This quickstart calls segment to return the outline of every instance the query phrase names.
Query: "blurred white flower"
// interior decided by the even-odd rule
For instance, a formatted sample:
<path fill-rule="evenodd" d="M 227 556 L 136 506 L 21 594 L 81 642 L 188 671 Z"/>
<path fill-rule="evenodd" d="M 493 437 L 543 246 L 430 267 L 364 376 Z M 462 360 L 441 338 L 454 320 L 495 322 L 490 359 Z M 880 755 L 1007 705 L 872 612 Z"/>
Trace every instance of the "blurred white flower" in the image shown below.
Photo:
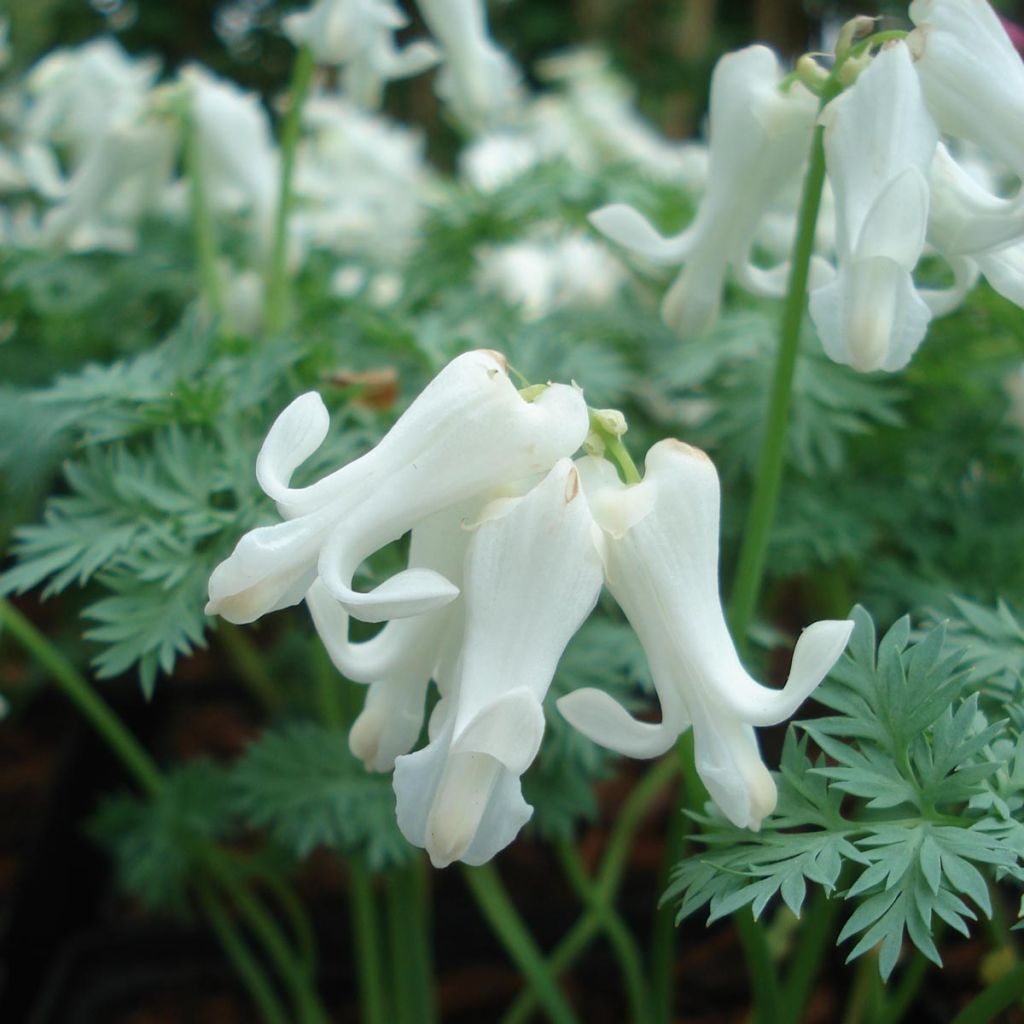
<path fill-rule="evenodd" d="M 908 13 L 917 27 L 907 38 L 928 108 L 943 133 L 975 143 L 1010 167 L 1020 180 L 1024 180 L 1024 135 L 1020 129 L 1024 121 L 1024 64 L 991 6 L 984 0 L 913 0 Z"/>
<path fill-rule="evenodd" d="M 478 191 L 488 193 L 496 191 L 517 177 L 541 163 L 545 158 L 536 142 L 525 133 L 506 130 L 479 136 L 459 154 L 459 167 L 461 175 Z"/>
<path fill-rule="evenodd" d="M 540 77 L 559 86 L 563 92 L 556 100 L 564 105 L 566 117 L 571 123 L 571 135 L 593 148 L 593 159 L 600 163 L 623 162 L 633 164 L 653 177 L 674 183 L 690 194 L 700 194 L 706 185 L 708 169 L 708 150 L 700 143 L 671 141 L 658 132 L 636 112 L 632 88 L 611 69 L 608 54 L 592 48 L 579 48 L 544 60 L 536 66 Z M 534 112 L 538 133 L 546 135 L 549 149 L 575 144 L 564 136 L 559 140 L 550 103 L 547 112 L 550 133 L 540 133 L 545 121 L 543 106 Z"/>
<path fill-rule="evenodd" d="M 22 127 L 26 139 L 52 145 L 65 152 L 72 169 L 80 163 L 111 127 L 130 123 L 143 112 L 160 68 L 158 59 L 131 59 L 114 39 L 100 38 L 73 49 L 59 49 L 50 53 L 32 68 L 27 77 L 25 87 L 29 102 Z"/>
<path fill-rule="evenodd" d="M 198 163 L 207 200 L 215 212 L 233 214 L 247 214 L 251 217 L 254 235 L 262 249 L 269 245 L 277 199 L 279 172 L 279 156 L 272 134 L 269 117 L 256 94 L 246 92 L 231 81 L 217 77 L 199 65 L 189 65 L 180 72 L 179 81 L 195 135 Z"/>
<path fill-rule="evenodd" d="M 275 421 L 257 459 L 257 478 L 265 493 L 274 498 L 286 522 L 249 531 L 210 577 L 208 612 L 241 623 L 300 602 L 317 576 L 347 613 L 368 622 L 415 615 L 449 603 L 459 592 L 448 580 L 431 570 L 415 568 L 404 570 L 366 594 L 352 589 L 353 573 L 367 557 L 437 511 L 487 491 L 496 485 L 548 469 L 559 457 L 576 452 L 588 430 L 587 408 L 578 390 L 562 385 L 550 385 L 532 403 L 523 399 L 509 379 L 504 358 L 485 350 L 459 355 L 440 372 L 372 451 L 307 488 L 289 488 L 291 473 L 322 444 L 329 427 L 329 416 L 319 396 L 311 392 L 295 400 Z"/>
<path fill-rule="evenodd" d="M 744 670 L 729 635 L 719 596 L 718 573 L 720 486 L 715 468 L 703 452 L 671 439 L 657 443 L 648 451 L 644 481 L 627 487 L 608 462 L 589 456 L 577 463 L 591 511 L 599 528 L 606 584 L 626 615 L 645 649 L 661 705 L 661 723 L 636 721 L 605 691 L 584 688 L 559 698 L 558 709 L 570 723 L 595 742 L 632 757 L 650 758 L 666 752 L 686 728 L 693 727 L 697 771 L 721 811 L 737 826 L 757 829 L 776 804 L 776 787 L 759 754 L 754 727 L 775 724 L 789 718 L 826 675 L 844 649 L 854 624 L 849 621 L 821 621 L 807 628 L 798 640 L 786 688 L 776 691 L 759 685 Z"/>
<path fill-rule="evenodd" d="M 394 780 L 399 828 L 410 842 L 426 849 L 435 868 L 460 860 L 476 865 L 486 862 L 513 840 L 533 812 L 522 796 L 520 778 L 536 757 L 544 732 L 543 700 L 565 647 L 594 606 L 601 588 L 601 563 L 591 538 L 593 523 L 573 462 L 563 457 L 527 496 L 503 501 L 485 511 L 466 552 L 464 587 L 465 624 L 460 655 L 448 681 L 439 672 L 442 698 L 431 719 L 431 741 L 424 749 L 396 760 Z"/>
<path fill-rule="evenodd" d="M 304 110 L 305 133 L 297 151 L 294 185 L 296 204 L 288 227 L 300 249 L 311 248 L 353 253 L 388 263 L 408 253 L 417 236 L 431 179 L 423 158 L 424 141 L 420 133 L 365 112 L 340 98 L 318 93 L 310 98 Z"/>
<path fill-rule="evenodd" d="M 929 206 L 928 174 L 938 141 L 937 128 L 928 113 L 906 43 L 898 42 L 882 50 L 858 77 L 854 85 L 831 102 L 822 113 L 827 169 L 835 196 L 838 273 L 834 279 L 811 293 L 809 309 L 828 356 L 860 371 L 897 370 L 905 366 L 924 337 L 931 314 L 926 298 L 916 289 L 912 274 L 924 248 Z"/>
<path fill-rule="evenodd" d="M 392 620 L 370 641 L 355 643 L 348 641 L 349 618 L 343 607 L 332 597 L 320 580 L 315 580 L 305 597 L 318 633 L 336 669 L 351 681 L 369 684 L 363 709 L 350 730 L 349 747 L 369 770 L 384 772 L 392 770 L 396 757 L 410 752 L 419 736 L 423 722 L 426 691 L 431 679 L 449 679 L 461 645 L 464 600 L 461 594 L 448 604 L 412 617 Z M 408 567 L 434 571 L 461 590 L 466 550 L 472 534 L 463 525 L 479 511 L 479 500 L 468 504 L 451 506 L 418 522 L 412 529 Z"/>
<path fill-rule="evenodd" d="M 418 7 L 431 32 L 443 48 L 444 62 L 438 74 L 436 89 L 439 96 L 450 108 L 455 117 L 470 131 L 478 132 L 494 126 L 509 118 L 521 104 L 523 96 L 519 72 L 510 58 L 496 46 L 488 35 L 484 0 L 417 0 Z"/>
<path fill-rule="evenodd" d="M 715 67 L 711 82 L 708 187 L 693 222 L 681 235 L 665 239 L 635 209 L 618 203 L 591 213 L 591 221 L 601 233 L 654 263 L 683 264 L 683 270 L 663 299 L 662 312 L 666 323 L 681 336 L 699 335 L 716 321 L 728 270 L 744 288 L 760 296 L 783 295 L 788 277 L 788 263 L 767 269 L 753 265 L 751 251 L 756 233 L 766 211 L 807 160 L 818 101 L 799 82 L 781 90 L 782 71 L 774 54 L 764 46 L 753 46 L 724 56 Z M 821 281 L 829 271 L 817 257 L 812 266 L 812 280 Z"/>
<path fill-rule="evenodd" d="M 408 19 L 397 4 L 386 0 L 317 0 L 310 9 L 285 16 L 282 22 L 283 30 L 296 46 L 308 46 L 318 64 L 344 65 L 343 84 L 346 97 L 363 108 L 377 109 L 380 105 L 387 81 L 413 76 L 436 64 L 441 57 L 434 46 L 424 41 L 415 42 L 400 50 L 394 45 L 394 32 L 408 25 Z"/>
<path fill-rule="evenodd" d="M 477 253 L 478 268 L 477 280 L 480 287 L 498 294 L 511 305 L 520 306 L 524 319 L 537 319 L 559 308 L 601 306 L 613 299 L 626 277 L 624 268 L 603 245 L 577 231 L 561 237 L 526 239 L 500 246 L 484 247 Z"/>

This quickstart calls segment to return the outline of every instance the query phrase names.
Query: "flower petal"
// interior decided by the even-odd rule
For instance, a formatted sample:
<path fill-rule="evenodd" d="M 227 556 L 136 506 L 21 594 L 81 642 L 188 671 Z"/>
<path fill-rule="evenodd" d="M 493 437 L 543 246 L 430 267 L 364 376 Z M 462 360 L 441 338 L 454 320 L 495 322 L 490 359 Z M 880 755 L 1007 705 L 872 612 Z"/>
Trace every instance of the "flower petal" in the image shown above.
<path fill-rule="evenodd" d="M 663 236 L 636 210 L 624 204 L 611 204 L 590 213 L 588 219 L 595 229 L 609 239 L 654 263 L 675 263 L 686 258 L 690 242 L 685 233 L 669 238 Z"/>

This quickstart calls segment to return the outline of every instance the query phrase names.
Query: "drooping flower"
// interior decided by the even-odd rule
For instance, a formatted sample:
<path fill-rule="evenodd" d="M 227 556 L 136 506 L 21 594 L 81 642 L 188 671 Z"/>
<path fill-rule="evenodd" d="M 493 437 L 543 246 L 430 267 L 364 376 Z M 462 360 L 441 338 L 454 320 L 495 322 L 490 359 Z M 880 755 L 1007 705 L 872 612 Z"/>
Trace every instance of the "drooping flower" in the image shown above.
<path fill-rule="evenodd" d="M 500 484 L 549 469 L 558 458 L 574 453 L 586 436 L 588 420 L 585 402 L 577 389 L 553 383 L 531 402 L 524 399 L 508 378 L 504 357 L 482 349 L 457 357 L 440 372 L 372 451 L 314 484 L 297 490 L 288 486 L 292 472 L 323 442 L 330 422 L 326 409 L 316 393 L 300 396 L 276 419 L 257 460 L 257 476 L 263 491 L 273 498 L 286 522 L 249 531 L 210 578 L 208 611 L 239 623 L 252 621 L 269 611 L 299 603 L 317 575 L 349 614 L 369 622 L 404 617 L 447 604 L 458 590 L 435 571 L 414 567 L 394 576 L 367 594 L 352 588 L 353 573 L 370 554 L 401 536 L 424 518 Z"/>
<path fill-rule="evenodd" d="M 787 263 L 766 270 L 752 263 L 752 249 L 757 229 L 768 208 L 806 161 L 817 108 L 817 99 L 798 82 L 782 90 L 782 71 L 775 55 L 764 46 L 753 46 L 722 57 L 712 74 L 709 127 L 708 186 L 693 223 L 676 238 L 664 238 L 635 209 L 618 203 L 591 213 L 591 222 L 603 234 L 654 263 L 683 263 L 683 270 L 663 299 L 662 312 L 666 323 L 682 337 L 699 334 L 708 329 L 717 317 L 727 273 L 731 271 L 738 283 L 756 295 L 777 296 L 784 293 L 788 272 Z M 816 259 L 811 276 L 819 281 L 828 270 Z"/>
<path fill-rule="evenodd" d="M 189 65 L 181 71 L 179 78 L 195 137 L 197 165 L 209 203 L 215 211 L 234 214 L 247 213 L 251 216 L 255 236 L 261 245 L 269 243 L 279 181 L 279 159 L 267 113 L 256 95 L 244 91 L 232 82 L 215 76 L 199 65 Z"/>
<path fill-rule="evenodd" d="M 26 91 L 30 100 L 22 128 L 27 139 L 60 148 L 67 156 L 72 169 L 79 164 L 112 126 L 131 122 L 142 113 L 160 68 L 159 60 L 131 58 L 114 39 L 100 38 L 73 49 L 56 49 L 33 67 L 26 80 Z"/>
<path fill-rule="evenodd" d="M 430 30 L 443 48 L 444 62 L 438 74 L 436 92 L 463 125 L 473 131 L 479 131 L 504 121 L 521 102 L 522 94 L 519 72 L 507 54 L 497 47 L 488 34 L 484 0 L 417 0 L 417 5 Z"/>
<path fill-rule="evenodd" d="M 543 700 L 567 643 L 593 608 L 601 587 L 601 564 L 591 537 L 593 522 L 573 463 L 568 458 L 558 461 L 543 481 L 525 495 L 490 506 L 474 533 L 467 552 L 464 583 L 465 625 L 458 662 L 437 673 L 442 697 L 432 716 L 429 745 L 396 761 L 394 782 L 399 826 L 409 841 L 426 849 L 437 868 L 459 859 L 471 864 L 483 864 L 512 841 L 533 812 L 522 797 L 520 777 L 537 755 L 544 731 Z"/>
<path fill-rule="evenodd" d="M 389 263 L 406 256 L 417 240 L 431 181 L 424 157 L 423 134 L 359 108 L 343 98 L 319 92 L 309 97 L 303 109 L 304 133 L 297 150 L 294 181 L 296 204 L 289 221 L 289 234 L 301 252 L 309 248 L 358 254 L 362 258 Z"/>
<path fill-rule="evenodd" d="M 349 616 L 318 579 L 305 595 L 315 626 L 335 667 L 352 682 L 369 684 L 363 709 L 348 734 L 350 748 L 369 770 L 385 772 L 393 769 L 396 757 L 411 751 L 420 733 L 428 684 L 434 678 L 449 679 L 461 645 L 464 600 L 461 595 L 447 605 L 414 616 L 391 621 L 373 639 L 356 644 L 348 641 Z M 420 521 L 412 530 L 408 566 L 432 570 L 461 589 L 466 550 L 472 536 L 465 524 L 481 511 L 479 500 L 468 504 L 449 507 Z"/>
<path fill-rule="evenodd" d="M 60 199 L 44 216 L 40 240 L 73 251 L 100 249 L 126 251 L 133 249 L 137 239 L 137 225 L 145 214 L 157 208 L 172 175 L 175 147 L 174 133 L 166 122 L 154 117 L 110 127 L 100 141 L 90 149 L 72 175 L 51 197 Z"/>
<path fill-rule="evenodd" d="M 360 107 L 373 110 L 380 107 L 384 87 L 388 81 L 416 75 L 437 63 L 440 55 L 434 46 L 424 41 L 417 41 L 400 50 L 395 44 L 394 32 L 408 25 L 408 19 L 398 5 L 387 0 L 317 0 L 310 9 L 287 15 L 282 22 L 283 30 L 296 46 L 308 46 L 319 64 L 344 65 L 343 84 L 345 95 Z"/>
<path fill-rule="evenodd" d="M 826 163 L 835 197 L 838 273 L 834 279 L 811 293 L 810 311 L 826 351 L 833 359 L 862 371 L 899 369 L 906 365 L 925 335 L 932 312 L 911 276 L 924 248 L 929 208 L 928 174 L 938 141 L 937 128 L 929 116 L 906 44 L 899 42 L 884 49 L 863 71 L 852 86 L 824 109 Z"/>
<path fill-rule="evenodd" d="M 632 624 L 646 652 L 661 706 L 662 720 L 656 724 L 635 720 L 605 691 L 583 688 L 560 698 L 557 708 L 574 727 L 596 742 L 628 756 L 650 758 L 667 751 L 686 728 L 693 727 L 697 770 L 717 805 L 735 825 L 757 829 L 776 804 L 775 784 L 760 757 L 754 727 L 778 723 L 788 718 L 823 679 L 845 647 L 854 623 L 847 621 L 820 621 L 805 630 L 797 643 L 787 685 L 780 691 L 758 685 L 743 668 L 727 629 L 718 591 L 718 551 L 720 487 L 715 468 L 704 453 L 674 440 L 664 440 L 649 449 L 643 482 L 628 487 L 621 482 L 609 462 L 588 456 L 577 463 L 591 511 L 600 529 L 606 584 Z"/>
<path fill-rule="evenodd" d="M 1003 162 L 1024 181 L 1024 137 L 1020 128 L 1024 123 L 1024 65 L 993 8 L 984 0 L 913 0 L 908 13 L 917 28 L 907 37 L 928 108 L 943 133 L 972 142 Z"/>

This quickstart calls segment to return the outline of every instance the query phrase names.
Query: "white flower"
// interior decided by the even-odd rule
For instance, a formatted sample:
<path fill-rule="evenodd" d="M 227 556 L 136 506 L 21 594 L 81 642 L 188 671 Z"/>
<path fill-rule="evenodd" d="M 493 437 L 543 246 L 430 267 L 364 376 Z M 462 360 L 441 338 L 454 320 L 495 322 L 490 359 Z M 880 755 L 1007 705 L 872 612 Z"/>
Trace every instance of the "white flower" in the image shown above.
<path fill-rule="evenodd" d="M 907 46 L 902 41 L 884 49 L 859 76 L 856 83 L 823 110 L 827 167 L 835 196 L 838 273 L 834 280 L 811 293 L 810 312 L 828 355 L 861 371 L 899 369 L 906 365 L 926 333 L 932 311 L 915 287 L 912 274 L 924 247 L 929 205 L 928 175 L 938 140 L 937 129 L 927 111 Z"/>
<path fill-rule="evenodd" d="M 928 241 L 951 263 L 958 276 L 957 284 L 951 291 L 951 299 L 961 298 L 974 283 L 980 271 L 994 289 L 1018 306 L 1024 306 L 1024 204 L 1018 199 L 1005 199 L 995 194 L 996 178 L 990 166 L 977 154 L 967 163 L 959 162 L 941 142 L 932 165 Z M 959 303 L 950 301 L 951 308 Z"/>
<path fill-rule="evenodd" d="M 582 162 L 589 167 L 610 162 L 629 162 L 656 178 L 674 183 L 688 193 L 702 192 L 707 182 L 707 150 L 702 144 L 677 142 L 666 139 L 639 115 L 635 108 L 632 88 L 611 70 L 608 54 L 586 46 L 546 58 L 537 64 L 536 71 L 543 79 L 561 85 L 563 92 L 556 102 L 562 103 L 569 124 L 559 129 L 549 96 L 535 104 L 534 113 L 538 129 L 547 121 L 551 129 L 545 140 L 551 150 L 564 150 L 567 156 L 593 149 Z"/>
<path fill-rule="evenodd" d="M 600 306 L 613 298 L 624 280 L 624 269 L 604 246 L 576 231 L 560 238 L 523 240 L 501 246 L 482 248 L 477 255 L 479 266 L 478 282 L 482 288 L 496 292 L 511 304 L 521 306 L 525 319 L 536 319 L 558 308 Z"/>
<path fill-rule="evenodd" d="M 142 112 L 159 71 L 159 61 L 152 59 L 133 60 L 113 39 L 101 38 L 74 49 L 60 49 L 49 54 L 29 71 L 25 88 L 31 101 L 25 117 L 24 132 L 30 140 L 42 141 L 67 150 L 72 166 L 77 165 L 111 126 L 130 122 Z"/>
<path fill-rule="evenodd" d="M 180 72 L 180 82 L 187 100 L 198 151 L 198 163 L 205 193 L 212 208 L 225 213 L 250 213 L 257 238 L 264 245 L 269 242 L 278 189 L 278 156 L 267 113 L 256 94 L 245 92 L 232 82 L 215 76 L 199 65 L 190 65 Z"/>
<path fill-rule="evenodd" d="M 392 34 L 408 24 L 408 19 L 397 4 L 384 0 L 319 0 L 308 10 L 287 15 L 282 22 L 284 32 L 296 46 L 308 46 L 319 64 L 345 65 L 343 81 L 345 94 L 363 108 L 375 109 L 380 106 L 384 86 L 388 81 L 416 75 L 437 63 L 439 55 L 435 47 L 425 41 L 416 42 L 401 50 L 396 47 Z"/>
<path fill-rule="evenodd" d="M 47 212 L 43 221 L 41 239 L 48 244 L 58 244 L 72 251 L 100 249 L 128 251 L 135 247 L 137 224 L 146 213 L 155 209 L 171 178 L 175 152 L 175 137 L 169 125 L 156 118 L 140 120 L 110 127 L 101 139 L 90 149 L 69 180 L 61 184 L 62 200 Z"/>
<path fill-rule="evenodd" d="M 486 14 L 483 0 L 417 0 L 418 7 L 431 32 L 441 44 L 444 52 L 444 62 L 437 79 L 437 93 L 466 127 L 474 131 L 482 130 L 506 119 L 518 106 L 522 98 L 519 74 L 511 59 L 495 45 L 487 33 Z"/>
<path fill-rule="evenodd" d="M 907 38 L 929 110 L 943 133 L 974 142 L 1003 162 L 1024 180 L 1024 64 L 991 6 L 984 0 L 914 0 L 908 11 L 917 28 Z"/>
<path fill-rule="evenodd" d="M 274 423 L 257 459 L 257 477 L 264 492 L 274 499 L 287 522 L 250 531 L 210 578 L 208 611 L 239 623 L 252 621 L 269 611 L 299 603 L 317 575 L 349 614 L 369 622 L 404 617 L 447 604 L 458 592 L 447 579 L 428 569 L 414 568 L 399 573 L 367 594 L 352 589 L 352 574 L 369 555 L 399 537 L 425 517 L 507 481 L 547 470 L 558 458 L 576 451 L 588 431 L 586 404 L 577 389 L 550 384 L 532 403 L 523 399 L 508 378 L 504 358 L 494 352 L 476 351 L 459 356 L 440 372 L 372 451 L 307 488 L 289 488 L 291 473 L 322 444 L 329 427 L 329 416 L 319 396 L 311 392 L 295 400 Z"/>
<path fill-rule="evenodd" d="M 500 131 L 480 136 L 459 154 L 459 172 L 479 192 L 492 193 L 540 163 L 545 157 L 535 141 L 525 132 Z"/>
<path fill-rule="evenodd" d="M 763 46 L 753 46 L 722 57 L 712 75 L 710 105 L 708 186 L 693 223 L 675 238 L 663 238 L 635 209 L 618 203 L 593 212 L 590 222 L 605 235 L 655 263 L 682 263 L 685 267 L 664 298 L 662 309 L 665 322 L 683 337 L 707 331 L 717 317 L 727 272 L 730 268 L 740 284 L 757 295 L 783 295 L 789 271 L 786 264 L 769 269 L 757 268 L 750 259 L 756 231 L 768 207 L 806 162 L 818 101 L 798 82 L 785 91 L 780 88 L 782 72 L 775 54 Z M 814 274 L 826 272 L 816 260 Z"/>
<path fill-rule="evenodd" d="M 364 707 L 349 732 L 350 750 L 371 770 L 385 772 L 394 768 L 395 758 L 412 750 L 422 727 L 426 691 L 431 678 L 450 678 L 462 637 L 463 600 L 461 595 L 447 605 L 415 616 L 391 621 L 372 640 L 352 644 L 348 638 L 349 618 L 342 606 L 332 597 L 320 580 L 316 580 L 305 597 L 316 627 L 336 669 L 353 682 L 369 684 Z M 461 589 L 465 556 L 471 535 L 464 524 L 481 510 L 479 500 L 464 506 L 452 506 L 422 520 L 413 527 L 408 566 L 433 570 Z"/>
<path fill-rule="evenodd" d="M 301 250 L 309 247 L 337 252 L 355 252 L 362 256 L 389 262 L 404 256 L 414 244 L 424 212 L 429 179 L 423 156 L 424 142 L 421 134 L 378 116 L 371 115 L 343 99 L 318 93 L 310 97 L 303 110 L 304 134 L 297 151 L 294 182 L 296 205 L 289 222 L 289 232 Z"/>
<path fill-rule="evenodd" d="M 591 538 L 593 523 L 573 462 L 563 458 L 526 497 L 502 501 L 475 531 L 467 553 L 464 584 L 465 620 L 463 646 L 451 678 L 438 674 L 443 698 L 431 719 L 431 743 L 418 752 L 397 759 L 394 779 L 399 827 L 410 842 L 425 848 L 436 868 L 458 860 L 481 865 L 510 843 L 533 812 L 522 796 L 520 778 L 538 753 L 544 730 L 543 700 L 565 646 L 595 605 L 601 586 L 601 564 Z"/>
<path fill-rule="evenodd" d="M 668 750 L 685 728 L 693 726 L 697 770 L 716 803 L 735 825 L 757 829 L 776 804 L 775 784 L 760 757 L 753 727 L 778 723 L 789 717 L 822 680 L 844 649 L 854 623 L 847 621 L 821 621 L 804 630 L 797 644 L 788 681 L 783 691 L 759 686 L 744 670 L 730 638 L 719 598 L 718 565 L 720 486 L 715 468 L 704 453 L 674 440 L 662 440 L 649 450 L 644 481 L 631 487 L 622 484 L 609 462 L 588 456 L 577 463 L 594 519 L 600 527 L 606 583 L 637 633 L 646 652 L 661 705 L 661 724 L 636 721 L 604 691 L 583 688 L 559 699 L 558 708 L 568 721 L 595 742 L 632 757 L 654 757 Z"/>

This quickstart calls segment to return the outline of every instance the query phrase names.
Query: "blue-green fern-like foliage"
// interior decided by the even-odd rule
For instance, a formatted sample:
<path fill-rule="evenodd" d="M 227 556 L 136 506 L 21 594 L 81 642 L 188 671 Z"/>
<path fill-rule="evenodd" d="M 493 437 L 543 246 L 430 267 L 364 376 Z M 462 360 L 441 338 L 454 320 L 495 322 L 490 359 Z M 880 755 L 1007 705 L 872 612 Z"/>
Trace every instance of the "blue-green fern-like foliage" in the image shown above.
<path fill-rule="evenodd" d="M 860 606 L 853 611 L 856 626 L 847 652 L 815 696 L 832 713 L 793 724 L 788 731 L 778 776 L 779 805 L 758 834 L 738 829 L 711 812 L 697 816 L 702 847 L 677 865 L 664 898 L 677 903 L 679 920 L 705 907 L 712 921 L 748 905 L 759 916 L 777 894 L 795 914 L 800 914 L 809 884 L 821 887 L 829 897 L 844 900 L 850 911 L 838 939 L 852 941 L 848 960 L 879 946 L 879 972 L 888 979 L 908 938 L 929 960 L 941 963 L 933 934 L 940 922 L 966 935 L 978 914 L 993 915 L 990 883 L 1006 877 L 1024 882 L 1024 828 L 1013 816 L 1024 788 L 1022 744 L 1010 715 L 994 701 L 983 699 L 975 672 L 940 624 L 913 640 L 908 618 L 900 619 L 878 642 L 871 617 Z"/>

